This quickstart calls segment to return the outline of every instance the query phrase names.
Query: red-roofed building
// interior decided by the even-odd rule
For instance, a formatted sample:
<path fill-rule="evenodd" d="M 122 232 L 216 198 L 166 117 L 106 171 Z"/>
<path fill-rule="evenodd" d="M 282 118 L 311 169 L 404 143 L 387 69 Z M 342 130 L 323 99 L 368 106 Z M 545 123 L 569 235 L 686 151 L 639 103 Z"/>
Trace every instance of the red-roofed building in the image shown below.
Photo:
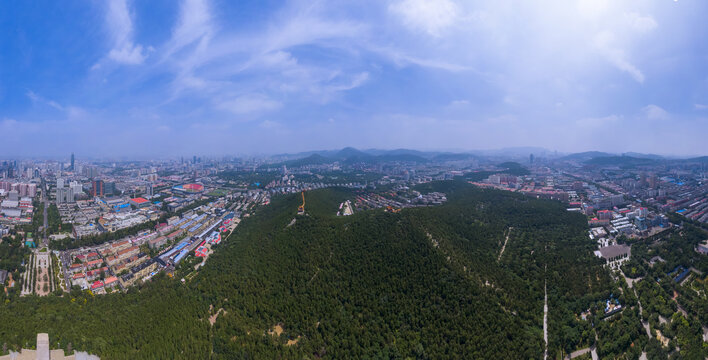
<path fill-rule="evenodd" d="M 129 257 L 135 255 L 137 255 L 139 251 L 139 247 L 137 246 L 132 246 L 132 247 L 124 249 L 118 252 L 117 255 L 120 258 L 124 258 Z"/>
<path fill-rule="evenodd" d="M 86 272 L 86 276 L 88 279 L 92 279 L 97 277 L 101 275 L 101 273 L 106 273 L 108 272 L 108 268 L 106 267 L 104 267 L 102 268 L 89 271 Z"/>
<path fill-rule="evenodd" d="M 195 251 L 195 256 L 200 257 L 204 257 L 207 255 L 208 251 L 208 249 L 204 246 L 199 246 Z"/>
<path fill-rule="evenodd" d="M 163 236 L 160 236 L 160 237 L 150 240 L 149 239 L 148 245 L 150 249 L 160 248 L 162 246 L 166 244 L 167 240 L 167 238 Z"/>
<path fill-rule="evenodd" d="M 183 234 L 184 230 L 177 230 L 167 236 L 167 237 L 169 240 L 173 240 L 177 238 L 178 237 Z"/>
<path fill-rule="evenodd" d="M 106 257 L 106 261 L 109 266 L 112 266 L 118 263 L 119 262 L 119 258 L 115 256 L 111 256 L 107 258 Z"/>
<path fill-rule="evenodd" d="M 104 280 L 104 284 L 106 287 L 115 285 L 119 282 L 118 281 L 117 277 L 113 276 L 110 276 Z"/>
<path fill-rule="evenodd" d="M 77 273 L 75 274 L 74 274 L 72 278 L 74 279 L 78 279 L 86 277 L 84 273 Z"/>
<path fill-rule="evenodd" d="M 102 260 L 99 259 L 91 261 L 86 264 L 86 267 L 90 269 L 90 268 L 94 268 L 100 266 L 102 262 Z"/>
<path fill-rule="evenodd" d="M 112 244 L 111 246 L 115 251 L 119 251 L 128 247 L 132 244 L 131 243 L 129 240 L 122 240 L 124 241 L 117 242 Z"/>
<path fill-rule="evenodd" d="M 134 198 L 129 201 L 131 205 L 135 206 L 139 208 L 146 207 L 150 206 L 150 202 L 147 199 L 140 197 L 136 198 Z"/>
<path fill-rule="evenodd" d="M 100 288 L 104 286 L 104 283 L 101 281 L 96 281 L 91 285 L 91 289 L 94 290 Z"/>
<path fill-rule="evenodd" d="M 601 210 L 597 212 L 598 214 L 598 219 L 601 220 L 611 220 L 612 216 L 612 211 L 608 210 Z"/>
<path fill-rule="evenodd" d="M 72 272 L 80 271 L 83 267 L 83 265 L 81 264 L 72 264 L 69 269 Z"/>

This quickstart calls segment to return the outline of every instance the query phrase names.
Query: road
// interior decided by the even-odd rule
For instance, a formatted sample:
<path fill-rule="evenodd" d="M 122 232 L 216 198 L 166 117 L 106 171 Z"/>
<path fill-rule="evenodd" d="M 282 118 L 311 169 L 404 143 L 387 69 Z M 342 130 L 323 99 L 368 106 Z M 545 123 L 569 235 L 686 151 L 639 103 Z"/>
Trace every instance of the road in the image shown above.
<path fill-rule="evenodd" d="M 70 265 L 71 251 L 61 251 L 59 259 L 63 274 L 64 274 L 65 286 L 65 291 L 69 293 L 71 286 L 71 278 L 68 269 Z"/>
<path fill-rule="evenodd" d="M 44 236 L 43 234 L 42 244 L 44 247 L 48 247 L 48 209 L 49 205 L 48 192 L 48 186 L 42 177 L 42 200 L 44 205 L 43 220 L 43 230 Z"/>
<path fill-rule="evenodd" d="M 547 287 L 546 281 L 544 281 L 544 311 L 543 328 L 545 347 L 544 356 L 544 360 L 546 360 L 548 356 L 548 326 L 547 322 L 548 318 Z"/>
<path fill-rule="evenodd" d="M 511 230 L 513 229 L 513 227 L 509 227 L 505 240 L 505 241 L 498 257 L 498 261 L 500 261 L 502 255 L 508 242 Z"/>

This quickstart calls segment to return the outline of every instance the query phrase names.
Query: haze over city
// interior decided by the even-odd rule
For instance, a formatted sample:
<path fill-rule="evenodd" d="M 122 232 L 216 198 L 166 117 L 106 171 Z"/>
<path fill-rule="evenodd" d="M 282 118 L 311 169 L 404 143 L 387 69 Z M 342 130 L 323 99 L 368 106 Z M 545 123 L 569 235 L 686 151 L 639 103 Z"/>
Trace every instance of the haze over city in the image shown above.
<path fill-rule="evenodd" d="M 466 150 L 534 146 L 565 152 L 596 150 L 620 153 L 630 151 L 678 155 L 701 155 L 708 152 L 708 75 L 706 42 L 708 3 L 700 1 L 663 1 L 641 2 L 602 1 L 466 2 L 412 0 L 319 2 L 305 1 L 136 1 L 114 0 L 93 2 L 2 2 L 0 16 L 0 152 L 10 156 L 44 156 L 74 152 L 90 156 L 149 156 L 274 153 L 346 147 L 395 149 Z"/>

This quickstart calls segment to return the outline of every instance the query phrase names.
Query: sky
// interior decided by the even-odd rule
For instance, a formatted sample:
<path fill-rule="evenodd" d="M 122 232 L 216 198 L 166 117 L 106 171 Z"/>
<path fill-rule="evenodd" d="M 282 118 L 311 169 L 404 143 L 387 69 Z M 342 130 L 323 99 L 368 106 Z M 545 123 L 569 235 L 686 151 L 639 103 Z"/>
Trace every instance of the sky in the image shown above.
<path fill-rule="evenodd" d="M 708 155 L 708 2 L 701 0 L 567 0 L 549 1 L 357 0 L 353 1 L 89 0 L 85 1 L 2 1 L 0 10 L 0 156 L 48 156 L 73 152 L 80 156 L 154 156 L 266 154 L 347 147 L 388 149 L 467 150 L 535 146 L 562 152 L 598 151 L 696 155 Z"/>

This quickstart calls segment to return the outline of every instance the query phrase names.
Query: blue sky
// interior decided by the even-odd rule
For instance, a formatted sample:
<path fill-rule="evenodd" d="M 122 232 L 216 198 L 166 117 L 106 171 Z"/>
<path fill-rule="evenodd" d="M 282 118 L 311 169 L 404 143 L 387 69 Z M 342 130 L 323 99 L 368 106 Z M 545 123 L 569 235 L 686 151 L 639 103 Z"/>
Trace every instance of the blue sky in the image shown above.
<path fill-rule="evenodd" d="M 0 5 L 0 153 L 8 155 L 53 155 L 74 152 L 88 156 L 280 153 L 345 147 L 465 150 L 537 145 L 564 152 L 591 150 L 649 152 L 667 154 L 707 154 L 708 148 L 708 2 L 697 0 L 612 1 L 608 0 L 509 1 L 396 0 L 386 1 L 234 1 L 218 0 L 146 1 L 110 0 L 106 1 L 4 1 Z"/>

